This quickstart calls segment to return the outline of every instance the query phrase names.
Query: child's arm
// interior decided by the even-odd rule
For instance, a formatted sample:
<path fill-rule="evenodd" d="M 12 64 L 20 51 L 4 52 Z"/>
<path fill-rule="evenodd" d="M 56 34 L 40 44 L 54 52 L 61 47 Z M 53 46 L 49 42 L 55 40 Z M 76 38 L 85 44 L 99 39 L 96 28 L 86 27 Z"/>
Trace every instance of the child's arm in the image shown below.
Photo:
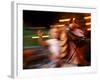
<path fill-rule="evenodd" d="M 43 46 L 48 46 L 48 44 L 45 40 L 44 42 L 42 38 L 43 32 L 39 31 L 38 32 L 38 38 L 39 36 L 38 40 L 39 44 Z"/>

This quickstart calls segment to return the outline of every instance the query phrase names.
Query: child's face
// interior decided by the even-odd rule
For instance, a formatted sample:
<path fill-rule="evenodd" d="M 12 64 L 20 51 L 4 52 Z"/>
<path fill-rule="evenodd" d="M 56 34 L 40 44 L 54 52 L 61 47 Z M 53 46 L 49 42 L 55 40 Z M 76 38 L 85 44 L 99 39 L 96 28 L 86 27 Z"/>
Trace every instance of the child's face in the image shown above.
<path fill-rule="evenodd" d="M 55 29 L 52 29 L 52 33 L 51 33 L 53 37 L 58 39 L 60 34 L 58 29 L 57 28 L 53 28 Z"/>

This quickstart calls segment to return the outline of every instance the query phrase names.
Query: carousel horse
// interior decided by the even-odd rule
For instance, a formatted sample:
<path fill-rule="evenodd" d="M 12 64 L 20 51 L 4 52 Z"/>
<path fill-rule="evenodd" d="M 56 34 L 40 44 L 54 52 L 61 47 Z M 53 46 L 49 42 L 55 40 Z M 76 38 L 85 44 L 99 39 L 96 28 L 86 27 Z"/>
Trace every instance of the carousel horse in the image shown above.
<path fill-rule="evenodd" d="M 90 63 L 86 60 L 85 55 L 88 55 L 85 53 L 88 53 L 90 48 L 89 43 L 91 41 L 87 41 L 87 40 L 84 34 L 84 31 L 78 28 L 79 25 L 75 23 L 71 23 L 70 25 L 66 27 L 67 26 L 64 27 L 62 31 L 61 35 L 60 39 L 61 37 L 61 58 L 62 58 L 68 63 L 78 65 L 90 65 Z"/>

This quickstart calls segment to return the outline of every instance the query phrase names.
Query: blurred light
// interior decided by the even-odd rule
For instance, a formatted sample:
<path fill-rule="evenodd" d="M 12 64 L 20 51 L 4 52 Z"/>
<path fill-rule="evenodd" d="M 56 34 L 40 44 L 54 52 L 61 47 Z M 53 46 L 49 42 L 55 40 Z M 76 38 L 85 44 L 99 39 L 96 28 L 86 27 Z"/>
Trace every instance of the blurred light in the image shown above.
<path fill-rule="evenodd" d="M 91 23 L 89 22 L 87 23 L 84 24 L 86 25 L 91 25 Z"/>
<path fill-rule="evenodd" d="M 73 18 L 73 22 L 75 19 L 76 18 Z"/>
<path fill-rule="evenodd" d="M 65 22 L 70 21 L 70 19 L 60 19 L 59 22 Z"/>
<path fill-rule="evenodd" d="M 91 31 L 91 28 L 87 28 L 87 31 Z"/>
<path fill-rule="evenodd" d="M 91 17 L 92 16 L 88 16 L 84 17 L 84 19 L 90 19 Z"/>
<path fill-rule="evenodd" d="M 50 36 L 46 35 L 41 37 L 45 38 L 48 38 Z M 33 39 L 40 38 L 38 36 L 34 36 L 34 37 L 31 38 Z"/>
<path fill-rule="evenodd" d="M 61 27 L 65 25 L 66 24 L 59 24 L 55 26 Z"/>

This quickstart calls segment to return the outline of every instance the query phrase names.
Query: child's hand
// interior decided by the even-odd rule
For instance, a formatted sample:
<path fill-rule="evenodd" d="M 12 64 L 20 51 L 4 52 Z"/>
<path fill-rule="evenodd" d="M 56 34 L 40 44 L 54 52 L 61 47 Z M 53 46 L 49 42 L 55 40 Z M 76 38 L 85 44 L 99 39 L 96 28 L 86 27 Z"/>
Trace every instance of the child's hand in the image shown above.
<path fill-rule="evenodd" d="M 39 30 L 38 32 L 38 36 L 41 37 L 42 37 L 43 33 L 43 32 Z"/>

